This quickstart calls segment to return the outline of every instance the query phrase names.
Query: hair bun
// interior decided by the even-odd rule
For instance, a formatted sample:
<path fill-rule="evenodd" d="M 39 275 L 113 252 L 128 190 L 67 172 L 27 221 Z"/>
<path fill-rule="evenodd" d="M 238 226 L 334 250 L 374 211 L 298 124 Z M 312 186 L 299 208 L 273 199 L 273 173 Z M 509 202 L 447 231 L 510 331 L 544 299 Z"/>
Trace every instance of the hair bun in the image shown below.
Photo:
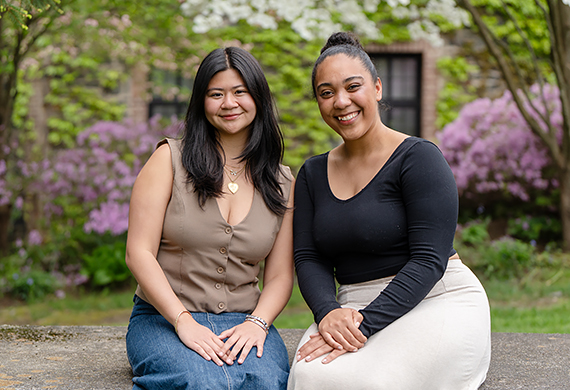
<path fill-rule="evenodd" d="M 323 47 L 320 52 L 321 54 L 329 48 L 335 46 L 344 45 L 353 46 L 362 50 L 364 50 L 357 36 L 352 33 L 348 32 L 336 32 L 331 35 L 328 39 L 326 43 Z"/>

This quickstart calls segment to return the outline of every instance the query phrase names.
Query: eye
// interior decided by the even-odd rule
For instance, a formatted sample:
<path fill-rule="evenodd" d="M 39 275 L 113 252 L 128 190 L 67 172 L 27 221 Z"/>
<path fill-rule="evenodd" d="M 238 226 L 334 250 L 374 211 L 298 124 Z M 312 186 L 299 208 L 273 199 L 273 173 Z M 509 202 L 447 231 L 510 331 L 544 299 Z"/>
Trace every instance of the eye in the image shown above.
<path fill-rule="evenodd" d="M 220 92 L 212 92 L 208 94 L 208 97 L 213 98 L 219 98 L 223 97 L 223 94 Z"/>
<path fill-rule="evenodd" d="M 240 90 L 236 90 L 235 93 L 235 94 L 239 96 L 239 95 L 243 95 L 248 93 L 248 91 L 244 89 L 238 89 Z"/>
<path fill-rule="evenodd" d="M 350 84 L 347 88 L 348 91 L 353 91 L 358 89 L 361 85 L 357 83 L 352 83 L 354 84 Z"/>
<path fill-rule="evenodd" d="M 319 93 L 319 96 L 322 98 L 328 98 L 332 96 L 333 95 L 332 91 L 328 90 L 324 90 Z"/>

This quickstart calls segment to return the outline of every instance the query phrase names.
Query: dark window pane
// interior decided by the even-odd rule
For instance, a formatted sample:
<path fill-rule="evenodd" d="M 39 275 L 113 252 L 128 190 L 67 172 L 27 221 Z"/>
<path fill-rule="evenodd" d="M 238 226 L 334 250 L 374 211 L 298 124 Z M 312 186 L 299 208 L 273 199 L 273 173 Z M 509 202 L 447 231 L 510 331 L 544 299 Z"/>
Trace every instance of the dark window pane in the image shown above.
<path fill-rule="evenodd" d="M 417 93 L 417 61 L 413 58 L 395 58 L 393 61 L 393 69 L 391 81 L 392 87 L 391 98 L 396 99 L 417 99 Z"/>
<path fill-rule="evenodd" d="M 372 54 L 371 57 L 381 79 L 383 88 L 383 94 L 382 98 L 389 108 L 387 111 L 382 112 L 382 119 L 385 124 L 394 129 L 411 135 L 420 136 L 420 124 L 421 96 L 420 92 L 421 80 L 421 55 L 413 54 L 387 53 L 385 54 Z"/>

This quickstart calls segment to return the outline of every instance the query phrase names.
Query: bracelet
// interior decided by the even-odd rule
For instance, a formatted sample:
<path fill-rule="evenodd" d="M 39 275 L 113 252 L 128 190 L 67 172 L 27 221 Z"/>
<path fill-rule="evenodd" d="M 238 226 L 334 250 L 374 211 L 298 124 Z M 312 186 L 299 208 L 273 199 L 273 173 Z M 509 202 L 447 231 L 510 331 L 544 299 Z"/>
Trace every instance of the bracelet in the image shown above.
<path fill-rule="evenodd" d="M 192 314 L 187 310 L 181 310 L 177 315 L 175 319 L 175 323 L 174 325 L 176 334 L 178 334 L 178 323 L 179 319 L 182 314 L 187 313 L 190 315 Z"/>
<path fill-rule="evenodd" d="M 245 320 L 254 323 L 262 328 L 265 332 L 267 335 L 269 332 L 269 327 L 266 321 L 261 318 L 260 317 L 249 314 L 247 314 Z"/>

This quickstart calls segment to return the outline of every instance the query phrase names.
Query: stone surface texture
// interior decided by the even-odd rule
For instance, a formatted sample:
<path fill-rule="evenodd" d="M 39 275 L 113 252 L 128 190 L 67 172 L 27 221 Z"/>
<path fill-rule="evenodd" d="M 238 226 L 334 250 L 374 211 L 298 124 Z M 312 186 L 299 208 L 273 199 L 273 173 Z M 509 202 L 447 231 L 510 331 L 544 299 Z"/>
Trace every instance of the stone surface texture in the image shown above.
<path fill-rule="evenodd" d="M 22 326 L 0 325 L 0 390 L 39 389 L 67 389 L 126 390 L 132 388 L 130 367 L 125 353 L 125 341 L 126 327 L 99 326 Z M 487 380 L 479 390 L 519 389 L 532 390 L 570 390 L 570 334 L 546 334 L 492 333 L 492 361 Z M 281 333 L 292 359 L 298 341 L 303 333 L 301 329 L 280 329 Z"/>

